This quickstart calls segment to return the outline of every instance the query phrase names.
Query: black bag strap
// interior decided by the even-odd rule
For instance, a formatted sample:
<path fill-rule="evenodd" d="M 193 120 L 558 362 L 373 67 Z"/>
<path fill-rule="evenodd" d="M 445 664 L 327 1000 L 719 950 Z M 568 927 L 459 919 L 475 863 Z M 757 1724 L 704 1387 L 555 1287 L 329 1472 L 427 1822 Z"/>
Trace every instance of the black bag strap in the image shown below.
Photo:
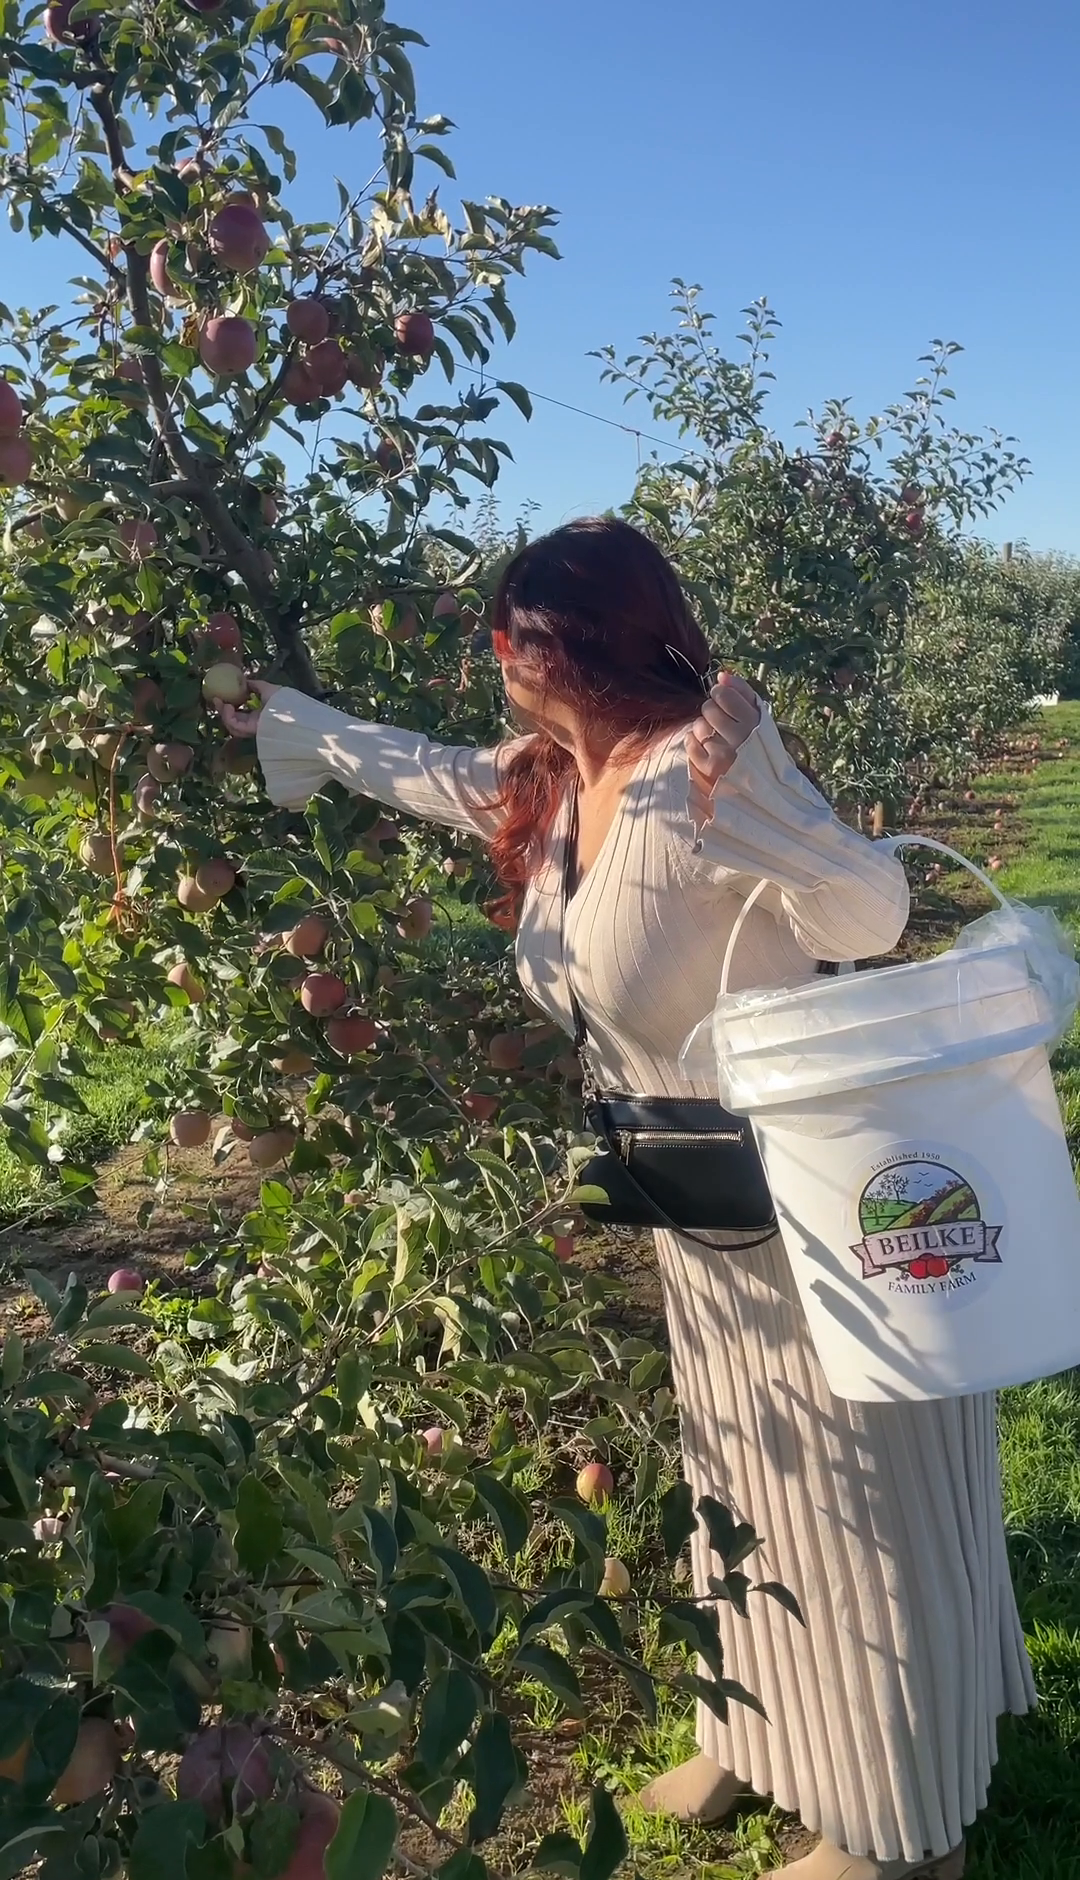
<path fill-rule="evenodd" d="M 566 929 L 569 904 L 577 882 L 577 854 L 580 825 L 579 782 L 575 779 L 571 793 L 569 814 L 564 840 L 561 892 L 560 944 L 561 961 L 574 1024 L 573 1049 L 580 1062 L 590 1093 L 599 1095 L 587 1057 L 588 1037 L 586 1021 L 570 975 L 566 947 Z"/>
<path fill-rule="evenodd" d="M 775 1217 L 766 1230 L 753 1239 L 721 1243 L 681 1227 L 661 1208 L 636 1179 L 612 1138 L 602 1106 L 603 1101 L 588 1056 L 588 1033 L 586 1019 L 571 978 L 566 949 L 566 921 L 577 874 L 577 851 L 580 822 L 579 783 L 574 781 L 564 842 L 561 897 L 560 948 L 563 971 L 574 1024 L 573 1048 L 582 1068 L 584 1094 L 596 1100 L 594 1125 L 608 1152 L 618 1157 L 625 1178 L 666 1228 L 678 1235 L 710 1250 L 749 1251 L 772 1240 L 779 1230 Z"/>

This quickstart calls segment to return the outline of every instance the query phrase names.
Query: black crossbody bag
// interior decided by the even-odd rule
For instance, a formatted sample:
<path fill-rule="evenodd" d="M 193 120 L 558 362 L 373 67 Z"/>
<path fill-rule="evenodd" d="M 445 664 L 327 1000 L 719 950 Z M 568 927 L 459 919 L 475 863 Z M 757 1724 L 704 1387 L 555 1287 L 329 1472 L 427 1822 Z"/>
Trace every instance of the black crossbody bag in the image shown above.
<path fill-rule="evenodd" d="M 755 1236 L 735 1244 L 746 1250 L 766 1243 L 778 1230 L 763 1166 L 748 1123 L 726 1111 L 717 1099 L 606 1094 L 599 1090 L 589 1061 L 587 1026 L 566 963 L 566 928 L 578 831 L 578 800 L 575 788 L 564 852 L 560 935 L 564 970 L 575 1028 L 574 1049 L 582 1069 L 586 1126 L 598 1137 L 599 1151 L 577 1174 L 577 1185 L 601 1189 L 607 1200 L 586 1202 L 581 1212 L 600 1225 L 669 1229 L 693 1240 L 706 1230 L 730 1230 Z"/>

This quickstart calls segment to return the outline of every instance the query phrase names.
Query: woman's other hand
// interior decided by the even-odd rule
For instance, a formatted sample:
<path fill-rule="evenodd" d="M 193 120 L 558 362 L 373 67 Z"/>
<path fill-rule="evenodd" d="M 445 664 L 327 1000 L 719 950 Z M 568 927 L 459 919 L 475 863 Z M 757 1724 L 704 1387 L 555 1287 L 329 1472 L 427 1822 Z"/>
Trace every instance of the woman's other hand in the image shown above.
<path fill-rule="evenodd" d="M 251 738 L 256 735 L 263 706 L 278 690 L 282 689 L 280 685 L 257 679 L 250 678 L 248 682 L 251 692 L 258 696 L 259 704 L 254 708 L 240 707 L 221 701 L 218 708 L 221 719 L 226 729 L 232 736 L 240 738 Z"/>
<path fill-rule="evenodd" d="M 751 735 L 760 721 L 761 707 L 758 696 L 746 681 L 733 674 L 723 672 L 713 687 L 698 717 L 688 729 L 686 743 L 689 763 L 696 780 L 708 795 L 712 794 L 721 778 L 730 770 L 742 745 Z"/>

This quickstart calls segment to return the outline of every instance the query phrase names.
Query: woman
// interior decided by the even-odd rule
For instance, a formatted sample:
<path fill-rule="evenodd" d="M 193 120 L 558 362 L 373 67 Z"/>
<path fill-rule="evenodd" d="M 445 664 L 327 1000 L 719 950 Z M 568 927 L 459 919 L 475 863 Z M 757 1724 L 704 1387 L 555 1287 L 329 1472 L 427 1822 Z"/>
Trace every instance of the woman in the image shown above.
<path fill-rule="evenodd" d="M 873 956 L 891 948 L 905 925 L 908 892 L 897 862 L 842 825 L 789 759 L 768 711 L 742 680 L 725 674 L 706 697 L 709 651 L 669 563 L 625 523 L 579 521 L 527 547 L 509 564 L 495 605 L 493 639 L 513 716 L 532 734 L 495 750 L 441 749 L 416 733 L 355 721 L 294 691 L 259 684 L 258 750 L 272 800 L 296 808 L 331 777 L 394 808 L 486 837 L 508 892 L 521 901 L 516 960 L 525 990 L 567 1032 L 574 1030 L 567 972 L 582 1006 L 603 1088 L 655 1095 L 695 1094 L 678 1069 L 681 1043 L 714 1002 L 727 938 L 742 900 L 763 876 L 773 885 L 750 915 L 735 961 L 738 986 L 800 984 L 822 962 Z M 767 1536 L 762 1577 L 783 1582 L 801 1601 L 805 1631 L 774 1601 L 758 1600 L 748 1623 L 719 1607 L 729 1673 L 762 1698 L 771 1722 L 734 1703 L 728 1726 L 701 1708 L 698 1757 L 649 1784 L 643 1803 L 690 1821 L 719 1821 L 746 1787 L 771 1796 L 824 1838 L 812 1854 L 784 1869 L 799 1880 L 895 1880 L 924 1873 L 954 1880 L 963 1873 L 963 1831 L 986 1800 L 1000 1714 L 1028 1710 L 1034 1693 L 1008 1574 L 1000 1501 L 993 1398 L 866 1407 L 833 1398 L 817 1365 L 780 1238 L 745 1252 L 657 1233 L 688 1477 L 694 1493 L 718 1496 Z M 705 1598 L 715 1564 L 700 1532 L 693 1553 L 696 1594 Z M 576 883 L 563 920 L 563 859 Z M 250 732 L 250 721 L 225 708 L 228 729 Z M 577 785 L 576 854 L 566 854 Z"/>

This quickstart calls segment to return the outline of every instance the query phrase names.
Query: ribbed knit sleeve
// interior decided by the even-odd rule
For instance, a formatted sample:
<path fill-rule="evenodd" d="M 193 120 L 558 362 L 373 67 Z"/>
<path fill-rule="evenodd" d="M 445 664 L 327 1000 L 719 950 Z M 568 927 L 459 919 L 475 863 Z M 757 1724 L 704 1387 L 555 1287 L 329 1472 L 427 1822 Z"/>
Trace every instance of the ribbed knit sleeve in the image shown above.
<path fill-rule="evenodd" d="M 903 933 L 910 899 L 904 870 L 892 855 L 840 822 L 822 796 L 791 761 L 771 715 L 764 707 L 759 725 L 742 746 L 730 771 L 721 779 L 710 804 L 684 757 L 679 760 L 685 794 L 675 835 L 682 869 L 690 879 L 743 893 L 764 877 L 779 888 L 779 902 L 802 948 L 813 958 L 837 961 L 868 958 L 890 951 Z"/>
<path fill-rule="evenodd" d="M 283 807 L 300 808 L 327 782 L 334 778 L 351 791 L 411 815 L 475 834 L 490 835 L 497 817 L 493 806 L 499 790 L 499 750 L 440 746 L 414 731 L 358 720 L 290 688 L 280 688 L 270 698 L 260 713 L 257 735 L 258 754 L 270 800 Z"/>

